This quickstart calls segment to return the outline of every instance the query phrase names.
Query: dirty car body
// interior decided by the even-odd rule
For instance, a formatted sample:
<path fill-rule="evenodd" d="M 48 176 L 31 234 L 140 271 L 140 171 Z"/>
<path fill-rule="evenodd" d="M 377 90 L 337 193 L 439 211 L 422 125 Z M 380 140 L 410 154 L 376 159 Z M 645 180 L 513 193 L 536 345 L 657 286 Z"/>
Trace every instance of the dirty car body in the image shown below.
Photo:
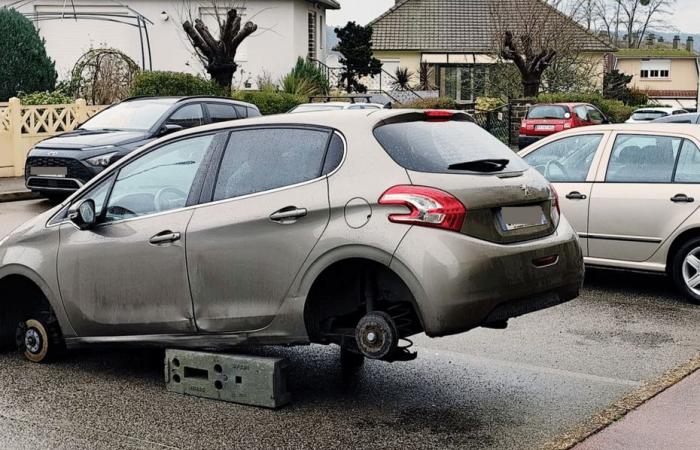
<path fill-rule="evenodd" d="M 337 344 L 349 352 L 378 359 L 402 359 L 398 340 L 423 331 L 431 338 L 464 332 L 479 326 L 504 328 L 508 319 L 576 298 L 583 279 L 583 262 L 577 236 L 565 218 L 559 215 L 556 193 L 544 177 L 461 113 L 377 110 L 283 115 L 225 123 L 177 133 L 155 142 L 119 161 L 59 206 L 24 225 L 0 242 L 0 287 L 3 291 L 0 342 L 10 343 L 18 325 L 39 314 L 50 325 L 68 347 L 95 344 L 147 345 L 198 348 L 221 348 L 244 344 Z"/>

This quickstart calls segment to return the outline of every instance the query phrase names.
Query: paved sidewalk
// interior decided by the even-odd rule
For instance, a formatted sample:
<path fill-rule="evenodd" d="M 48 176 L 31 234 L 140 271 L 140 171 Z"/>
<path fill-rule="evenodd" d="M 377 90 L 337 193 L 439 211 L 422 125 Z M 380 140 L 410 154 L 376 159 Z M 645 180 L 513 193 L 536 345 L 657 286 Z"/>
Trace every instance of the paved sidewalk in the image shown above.
<path fill-rule="evenodd" d="M 17 201 L 27 200 L 39 197 L 30 191 L 25 186 L 25 182 L 23 177 L 14 177 L 12 178 L 0 178 L 0 202 Z"/>
<path fill-rule="evenodd" d="M 696 450 L 700 447 L 700 370 L 696 372 L 652 399 L 627 415 L 622 419 L 594 435 L 574 448 L 574 450 L 655 450 L 659 449 Z"/>

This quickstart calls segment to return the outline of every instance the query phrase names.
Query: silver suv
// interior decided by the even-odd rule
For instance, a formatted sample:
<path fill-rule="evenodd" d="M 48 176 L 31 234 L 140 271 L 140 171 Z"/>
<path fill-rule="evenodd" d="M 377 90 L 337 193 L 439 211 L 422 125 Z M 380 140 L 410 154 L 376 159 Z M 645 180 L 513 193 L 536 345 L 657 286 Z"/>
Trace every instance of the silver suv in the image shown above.
<path fill-rule="evenodd" d="M 460 112 L 376 110 L 282 115 L 213 125 L 177 133 L 153 143 L 114 164 L 61 205 L 25 224 L 0 242 L 0 342 L 7 347 L 17 344 L 29 360 L 39 362 L 65 349 L 94 344 L 148 345 L 187 348 L 229 348 L 241 344 L 339 344 L 343 363 L 359 366 L 364 357 L 393 361 L 416 357 L 400 340 L 421 332 L 433 337 L 460 333 L 479 326 L 505 328 L 508 319 L 576 298 L 583 279 L 582 253 L 575 232 L 559 211 L 557 194 L 542 175 Z"/>

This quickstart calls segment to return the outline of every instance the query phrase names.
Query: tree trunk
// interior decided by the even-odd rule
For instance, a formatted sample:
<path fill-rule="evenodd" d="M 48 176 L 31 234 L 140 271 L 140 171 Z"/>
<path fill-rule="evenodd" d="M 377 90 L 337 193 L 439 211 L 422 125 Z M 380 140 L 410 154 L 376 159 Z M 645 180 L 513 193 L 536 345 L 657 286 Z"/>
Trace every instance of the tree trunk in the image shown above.
<path fill-rule="evenodd" d="M 218 64 L 214 63 L 207 67 L 207 71 L 210 75 L 212 79 L 220 86 L 226 89 L 230 89 L 232 86 L 232 79 L 237 69 L 237 64 Z"/>
<path fill-rule="evenodd" d="M 523 76 L 522 87 L 523 85 L 524 96 L 527 98 L 533 97 L 537 97 L 539 93 L 540 89 L 541 82 L 541 78 L 532 75 L 530 76 Z"/>

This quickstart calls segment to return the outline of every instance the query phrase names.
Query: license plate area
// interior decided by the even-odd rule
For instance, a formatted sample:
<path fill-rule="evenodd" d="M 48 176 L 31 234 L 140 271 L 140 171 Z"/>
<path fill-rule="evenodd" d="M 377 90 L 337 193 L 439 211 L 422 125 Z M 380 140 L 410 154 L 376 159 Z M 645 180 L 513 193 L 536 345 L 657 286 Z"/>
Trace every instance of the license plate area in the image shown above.
<path fill-rule="evenodd" d="M 60 177 L 62 178 L 67 176 L 67 167 L 30 167 L 30 175 L 34 176 L 49 177 Z"/>
<path fill-rule="evenodd" d="M 553 125 L 536 125 L 535 128 L 536 130 L 545 131 L 553 131 L 555 130 L 555 126 Z"/>
<path fill-rule="evenodd" d="M 506 232 L 542 226 L 549 224 L 547 218 L 542 207 L 538 205 L 533 206 L 527 206 L 505 207 L 501 208 L 497 214 L 497 218 L 502 231 Z"/>

